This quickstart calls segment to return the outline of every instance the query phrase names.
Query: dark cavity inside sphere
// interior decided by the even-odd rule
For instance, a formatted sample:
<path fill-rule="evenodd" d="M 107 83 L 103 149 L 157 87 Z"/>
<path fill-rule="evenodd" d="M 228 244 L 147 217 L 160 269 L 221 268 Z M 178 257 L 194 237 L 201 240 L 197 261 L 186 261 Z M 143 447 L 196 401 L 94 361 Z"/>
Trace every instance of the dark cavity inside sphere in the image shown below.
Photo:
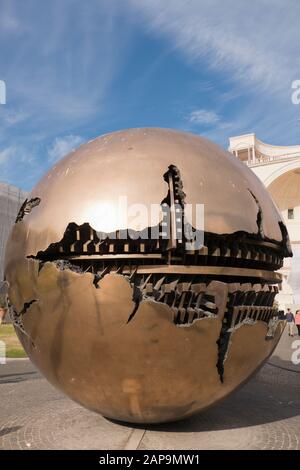
<path fill-rule="evenodd" d="M 35 188 L 20 210 L 7 247 L 5 273 L 8 282 L 11 312 L 17 333 L 28 355 L 49 381 L 79 403 L 108 417 L 129 422 L 146 423 L 166 422 L 187 417 L 223 398 L 251 376 L 272 352 L 280 337 L 284 326 L 273 303 L 281 278 L 276 272 L 290 253 L 287 231 L 279 213 L 261 182 L 243 163 L 208 140 L 186 133 L 163 129 L 133 129 L 102 136 L 72 152 L 49 171 Z M 153 203 L 161 209 L 156 224 L 145 213 L 139 218 L 125 218 L 119 202 L 129 207 L 141 203 L 150 215 Z M 204 232 L 198 228 L 193 211 L 187 215 L 187 207 L 204 204 Z M 204 237 L 202 246 L 188 243 L 185 227 Z M 152 239 L 149 233 L 154 227 L 158 236 Z"/>

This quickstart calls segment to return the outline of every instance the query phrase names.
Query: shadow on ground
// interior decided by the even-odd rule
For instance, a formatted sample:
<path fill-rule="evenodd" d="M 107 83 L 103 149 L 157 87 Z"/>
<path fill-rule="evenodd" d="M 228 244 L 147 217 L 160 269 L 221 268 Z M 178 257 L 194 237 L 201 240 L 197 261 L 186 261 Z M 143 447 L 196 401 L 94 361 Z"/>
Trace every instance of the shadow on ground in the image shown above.
<path fill-rule="evenodd" d="M 0 430 L 0 437 L 2 437 L 11 433 L 18 431 L 20 428 L 21 430 L 21 426 L 16 426 L 12 427 L 6 427 Z"/>
<path fill-rule="evenodd" d="M 35 371 L 31 372 L 27 372 L 11 374 L 1 375 L 0 378 L 0 384 L 19 383 L 30 379 L 31 380 L 40 378 L 40 375 Z"/>
<path fill-rule="evenodd" d="M 262 370 L 255 375 L 248 383 L 217 404 L 188 419 L 171 423 L 152 425 L 139 425 L 117 422 L 121 425 L 154 432 L 168 432 L 185 433 L 227 430 L 265 424 L 283 420 L 300 415 L 300 366 L 295 366 L 289 361 L 282 360 L 277 356 L 272 356 L 270 363 L 266 363 Z"/>

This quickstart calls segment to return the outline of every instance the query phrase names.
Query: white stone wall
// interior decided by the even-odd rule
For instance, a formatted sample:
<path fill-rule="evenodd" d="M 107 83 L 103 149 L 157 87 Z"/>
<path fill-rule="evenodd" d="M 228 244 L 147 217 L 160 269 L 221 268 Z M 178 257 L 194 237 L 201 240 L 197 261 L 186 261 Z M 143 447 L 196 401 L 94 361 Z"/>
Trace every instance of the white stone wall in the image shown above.
<path fill-rule="evenodd" d="M 282 270 L 283 280 L 282 289 L 277 299 L 281 306 L 291 306 L 292 309 L 300 308 L 300 206 L 299 202 L 300 198 L 300 145 L 287 147 L 267 145 L 256 138 L 255 134 L 248 134 L 246 135 L 233 137 L 229 139 L 230 143 L 229 150 L 237 157 L 243 152 L 243 159 L 247 151 L 249 158 L 247 163 L 251 169 L 264 184 L 271 191 L 274 201 L 279 207 L 288 230 L 294 255 L 293 259 L 286 259 Z M 283 203 L 284 193 L 277 197 L 274 188 L 274 183 L 283 175 L 299 171 L 299 181 L 293 181 L 294 191 L 294 203 L 293 200 L 293 189 L 288 186 L 289 192 L 288 202 Z M 294 219 L 288 219 L 288 208 L 294 208 Z"/>

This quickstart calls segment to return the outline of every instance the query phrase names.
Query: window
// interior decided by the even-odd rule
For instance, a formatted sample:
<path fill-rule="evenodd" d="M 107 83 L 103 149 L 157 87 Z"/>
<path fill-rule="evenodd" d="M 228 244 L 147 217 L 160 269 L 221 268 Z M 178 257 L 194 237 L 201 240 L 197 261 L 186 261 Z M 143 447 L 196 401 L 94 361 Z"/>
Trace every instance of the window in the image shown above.
<path fill-rule="evenodd" d="M 290 208 L 289 210 L 288 208 L 288 219 L 294 219 L 294 208 Z"/>

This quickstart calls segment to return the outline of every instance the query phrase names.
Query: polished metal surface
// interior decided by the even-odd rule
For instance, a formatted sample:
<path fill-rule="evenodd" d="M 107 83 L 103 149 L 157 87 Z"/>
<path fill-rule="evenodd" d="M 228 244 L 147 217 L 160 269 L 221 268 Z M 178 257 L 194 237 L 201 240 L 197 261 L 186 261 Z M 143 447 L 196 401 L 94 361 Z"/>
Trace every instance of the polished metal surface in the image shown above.
<path fill-rule="evenodd" d="M 209 141 L 190 134 L 163 129 L 133 129 L 103 136 L 81 147 L 56 165 L 41 181 L 24 203 L 16 220 L 7 248 L 5 273 L 9 286 L 11 313 L 18 335 L 29 356 L 50 381 L 76 401 L 111 418 L 138 423 L 172 421 L 191 415 L 221 399 L 249 378 L 272 352 L 278 341 L 284 327 L 273 304 L 281 279 L 276 270 L 282 265 L 283 257 L 290 255 L 288 237 L 279 213 L 260 181 L 237 159 Z M 169 241 L 162 236 L 163 218 L 157 222 L 160 230 L 158 241 L 122 239 L 119 232 L 129 228 L 137 232 L 155 225 L 152 219 L 124 219 L 124 213 L 119 206 L 125 196 L 127 205 L 142 204 L 150 210 L 151 203 L 163 208 L 167 200 L 171 205 L 204 204 L 204 246 L 196 250 L 185 251 L 182 244 L 174 235 L 178 222 L 173 212 Z M 114 231 L 119 233 L 115 240 L 108 234 Z M 196 223 L 193 216 L 188 222 L 194 228 Z M 106 238 L 101 239 L 100 232 L 106 232 Z"/>
<path fill-rule="evenodd" d="M 230 277 L 234 276 L 244 278 L 242 277 L 260 279 L 264 282 L 275 283 L 281 283 L 281 275 L 278 273 L 265 270 L 255 270 L 244 268 L 223 267 L 201 266 L 191 266 L 173 265 L 169 266 L 161 265 L 149 266 L 145 266 L 137 267 L 136 272 L 139 274 L 150 274 L 158 273 L 184 275 L 209 275 L 214 277 L 225 276 Z M 122 271 L 124 273 L 130 273 L 130 270 L 124 267 Z"/>

